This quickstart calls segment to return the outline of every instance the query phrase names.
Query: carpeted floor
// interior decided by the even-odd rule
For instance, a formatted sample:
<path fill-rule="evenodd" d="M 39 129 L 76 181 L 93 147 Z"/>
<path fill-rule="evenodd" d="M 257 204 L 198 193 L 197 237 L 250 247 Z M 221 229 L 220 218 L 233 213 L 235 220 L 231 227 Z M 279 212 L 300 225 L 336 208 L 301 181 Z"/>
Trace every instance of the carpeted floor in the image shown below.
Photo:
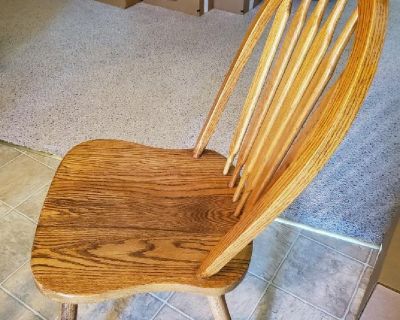
<path fill-rule="evenodd" d="M 0 139 L 35 149 L 63 155 L 69 148 L 83 140 L 95 138 L 118 138 L 161 147 L 192 147 L 221 81 L 254 13 L 241 16 L 214 10 L 199 18 L 143 4 L 123 10 L 90 0 L 0 0 Z M 315 227 L 379 244 L 392 214 L 398 210 L 400 187 L 400 148 L 399 144 L 400 120 L 400 62 L 398 57 L 400 50 L 400 0 L 393 0 L 391 4 L 391 14 L 386 43 L 378 74 L 364 106 L 346 139 L 328 165 L 311 185 L 287 211 L 284 217 Z M 231 102 L 211 147 L 225 154 L 230 134 L 241 106 L 254 64 L 254 60 L 246 71 Z"/>

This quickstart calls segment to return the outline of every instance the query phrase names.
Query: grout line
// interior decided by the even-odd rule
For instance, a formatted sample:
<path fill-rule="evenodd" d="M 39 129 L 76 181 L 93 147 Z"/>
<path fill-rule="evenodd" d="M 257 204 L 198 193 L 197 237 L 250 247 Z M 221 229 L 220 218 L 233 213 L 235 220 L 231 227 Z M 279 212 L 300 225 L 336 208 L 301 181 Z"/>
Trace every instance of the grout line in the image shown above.
<path fill-rule="evenodd" d="M 340 320 L 342 319 L 338 317 L 323 309 L 301 298 L 289 291 L 273 283 L 271 283 L 271 286 L 275 287 L 275 288 L 280 290 L 286 293 L 308 305 L 316 309 L 325 314 L 330 316 L 335 319 Z"/>
<path fill-rule="evenodd" d="M 12 206 L 10 207 L 14 210 L 18 210 L 16 208 L 35 195 L 41 191 L 48 185 L 52 182 L 48 182 L 43 185 L 39 186 L 35 191 L 31 193 L 21 201 L 14 206 Z M 11 206 L 10 205 L 3 201 L 1 202 L 3 202 L 9 206 Z"/>
<path fill-rule="evenodd" d="M 50 183 L 47 183 L 43 186 L 42 186 L 36 190 L 36 191 L 31 194 L 21 202 L 19 203 L 14 207 L 13 206 L 9 212 L 14 211 L 18 214 L 26 218 L 32 222 L 33 222 L 36 226 L 38 222 L 28 216 L 22 212 L 18 209 L 17 208 L 24 203 L 41 192 L 43 189 L 47 187 Z"/>
<path fill-rule="evenodd" d="M 11 208 L 10 210 L 5 213 L 7 214 L 4 214 L 2 218 L 6 218 L 5 217 L 10 215 L 13 211 L 14 212 L 20 216 L 21 216 L 33 223 L 34 225 L 38 225 L 36 224 L 38 223 L 31 218 L 27 216 L 21 212 L 17 209 L 15 208 Z"/>
<path fill-rule="evenodd" d="M 369 267 L 373 267 L 371 268 L 375 269 L 376 264 L 380 254 L 382 250 L 383 247 L 382 244 L 380 250 L 378 250 L 377 254 L 374 259 L 374 261 L 371 261 L 371 264 L 369 264 L 370 260 L 372 256 L 372 251 L 367 263 Z"/>
<path fill-rule="evenodd" d="M 292 226 L 308 231 L 334 238 L 338 239 L 355 244 L 356 244 L 374 249 L 380 249 L 380 246 L 350 237 L 323 230 L 312 227 L 304 224 L 291 221 L 284 218 L 279 218 L 279 217 L 274 220 L 275 221 L 284 224 Z"/>
<path fill-rule="evenodd" d="M 3 218 L 9 214 L 13 209 L 12 207 L 5 202 L 0 199 L 0 203 L 6 206 L 7 208 L 8 206 L 8 210 L 2 215 L 2 219 Z"/>
<path fill-rule="evenodd" d="M 336 249 L 335 248 L 320 242 L 319 241 L 309 237 L 305 235 L 301 235 L 302 237 L 314 242 L 337 253 L 352 260 L 360 263 L 364 265 L 368 264 L 368 260 L 367 262 L 364 262 L 342 252 Z M 370 256 L 370 253 L 369 254 Z"/>
<path fill-rule="evenodd" d="M 46 183 L 42 185 L 37 188 L 36 189 L 35 191 L 25 198 L 14 207 L 12 208 L 14 209 L 21 205 L 22 204 L 43 189 L 52 182 L 46 182 Z"/>
<path fill-rule="evenodd" d="M 179 313 L 185 317 L 190 320 L 194 320 L 193 318 L 181 310 L 177 308 L 168 302 L 170 299 L 174 294 L 174 292 L 173 292 L 165 299 L 163 299 L 152 293 L 150 293 L 152 296 L 159 300 L 165 302 L 151 319 L 152 320 L 155 318 L 164 306 L 167 306 L 175 311 Z"/>
<path fill-rule="evenodd" d="M 267 286 L 266 287 L 263 291 L 256 303 L 254 308 L 252 310 L 247 318 L 247 320 L 249 320 L 253 315 L 257 309 L 260 304 L 261 301 L 264 296 L 269 288 L 270 288 L 271 284 L 271 282 L 267 282 Z"/>
<path fill-rule="evenodd" d="M 21 151 L 22 153 L 31 159 L 43 165 L 52 170 L 56 170 L 58 168 L 54 168 L 45 163 L 40 161 L 40 160 L 35 158 L 26 151 Z M 52 157 L 47 156 L 43 156 L 43 157 L 47 157 L 51 158 Z M 54 158 L 53 158 L 53 159 L 58 160 Z"/>
<path fill-rule="evenodd" d="M 28 263 L 29 259 L 24 262 L 16 269 L 7 276 L 4 280 L 0 282 L 0 286 L 1 286 L 8 280 L 16 273 L 26 264 Z"/>
<path fill-rule="evenodd" d="M 251 271 L 248 271 L 248 273 L 257 278 L 260 280 L 261 280 L 268 283 L 269 281 L 270 283 L 270 281 L 261 276 L 260 276 L 255 273 Z"/>
<path fill-rule="evenodd" d="M 350 310 L 350 308 L 353 302 L 359 288 L 362 278 L 364 275 L 368 267 L 368 265 L 364 265 L 363 269 L 358 279 L 352 295 L 345 312 L 343 317 L 341 318 L 344 320 L 345 318 L 348 314 Z M 371 252 L 369 256 L 370 258 L 371 254 Z"/>
<path fill-rule="evenodd" d="M 156 299 L 162 302 L 161 306 L 159 307 L 155 313 L 151 318 L 150 320 L 154 320 L 155 318 L 161 311 L 166 304 L 166 303 L 174 293 L 172 291 L 165 300 L 159 297 L 153 293 L 149 292 L 148 294 L 155 298 Z"/>
<path fill-rule="evenodd" d="M 371 258 L 373 250 L 371 249 L 368 256 L 366 263 L 366 265 L 370 266 L 368 265 L 370 264 L 368 264 Z"/>
<path fill-rule="evenodd" d="M 357 262 L 362 264 L 364 269 L 368 266 L 368 262 L 362 262 L 339 251 L 329 246 L 319 242 L 302 234 L 299 234 L 296 239 L 293 243 L 284 259 L 282 260 L 286 260 L 286 259 L 293 247 L 295 242 L 300 238 L 300 236 L 310 240 L 325 247 L 334 251 Z M 335 318 L 336 319 L 343 319 L 337 317 L 321 308 L 301 298 L 287 290 L 282 288 L 274 282 L 276 275 L 279 272 L 277 271 L 274 275 L 271 281 L 271 285 L 289 294 L 303 302 L 324 313 Z M 358 280 L 357 283 L 356 289 L 358 288 L 359 282 Z M 371 249 L 368 256 L 370 256 L 372 252 L 372 250 Z M 279 269 L 280 269 L 283 263 L 283 261 L 278 268 Z M 351 299 L 348 306 L 349 308 L 350 302 L 353 300 Z M 363 273 L 362 271 L 361 276 Z"/>
<path fill-rule="evenodd" d="M 272 284 L 272 283 L 279 271 L 281 267 L 292 250 L 292 249 L 300 236 L 300 233 L 298 233 L 288 249 L 286 253 L 282 259 L 278 266 L 272 275 L 270 281 L 269 281 L 265 279 L 262 280 L 267 281 L 267 285 L 265 289 L 260 297 L 257 302 L 255 306 L 247 318 L 247 320 L 249 320 L 253 315 L 259 305 L 259 304 L 263 297 L 266 293 L 269 288 Z M 262 277 L 261 277 L 259 278 L 264 278 Z"/>
<path fill-rule="evenodd" d="M 40 154 L 46 156 L 53 157 L 51 156 L 57 157 L 59 157 L 51 153 L 46 151 L 42 151 L 28 147 L 23 145 L 11 144 L 6 142 L 5 145 L 7 145 L 12 148 L 20 152 L 24 153 L 28 152 Z M 0 143 L 1 145 L 1 141 L 0 139 Z"/>
<path fill-rule="evenodd" d="M 4 167 L 10 163 L 14 161 L 18 158 L 22 156 L 24 154 L 20 152 L 21 153 L 12 159 L 8 161 L 0 166 L 0 169 Z"/>
<path fill-rule="evenodd" d="M 148 292 L 148 294 L 160 301 L 162 302 L 166 302 L 173 296 L 174 292 L 171 292 L 166 299 L 164 299 L 158 296 L 152 292 Z"/>
<path fill-rule="evenodd" d="M 150 320 L 154 320 L 155 318 L 161 311 L 166 304 L 165 300 L 164 303 L 163 301 L 160 307 L 159 307 L 155 313 L 150 319 Z"/>
<path fill-rule="evenodd" d="M 282 260 L 273 274 L 271 278 L 271 283 L 273 282 L 280 269 L 292 250 L 295 244 L 298 240 L 300 236 L 300 232 L 293 241 Z"/>
<path fill-rule="evenodd" d="M 31 222 L 36 226 L 37 224 L 38 223 L 31 218 L 27 216 L 23 213 L 16 209 L 13 209 L 13 213 L 14 212 L 20 216 L 24 217 L 25 218 Z"/>
<path fill-rule="evenodd" d="M 184 316 L 185 317 L 190 320 L 195 320 L 190 316 L 188 315 L 184 312 L 177 308 L 167 302 L 165 302 L 165 305 L 177 312 Z"/>
<path fill-rule="evenodd" d="M 364 275 L 366 269 L 369 267 L 368 262 L 372 254 L 372 248 L 369 252 L 368 257 L 366 262 L 363 262 L 357 259 L 347 255 L 339 251 L 334 248 L 320 242 L 314 239 L 308 237 L 302 234 L 299 234 L 292 244 L 287 253 L 283 259 L 281 264 L 279 265 L 277 270 L 274 274 L 271 281 L 270 285 L 279 289 L 289 294 L 303 302 L 324 313 L 335 318 L 336 319 L 344 319 L 346 316 L 357 291 L 363 275 Z M 295 242 L 297 241 L 300 236 L 301 236 L 321 245 L 336 252 L 341 255 L 356 261 L 363 265 L 363 269 L 357 281 L 356 285 L 349 303 L 346 309 L 345 315 L 341 318 L 333 315 L 321 308 L 316 306 L 309 302 L 286 290 L 282 288 L 273 282 L 281 266 L 286 259 L 293 247 Z M 263 277 L 256 274 L 250 271 L 248 272 L 256 277 L 260 279 L 268 282 L 268 280 Z"/>
<path fill-rule="evenodd" d="M 0 286 L 0 290 L 2 290 L 7 294 L 18 302 L 26 308 L 32 312 L 40 318 L 44 320 L 48 320 L 46 318 L 37 311 L 28 305 L 12 293 L 1 285 Z"/>

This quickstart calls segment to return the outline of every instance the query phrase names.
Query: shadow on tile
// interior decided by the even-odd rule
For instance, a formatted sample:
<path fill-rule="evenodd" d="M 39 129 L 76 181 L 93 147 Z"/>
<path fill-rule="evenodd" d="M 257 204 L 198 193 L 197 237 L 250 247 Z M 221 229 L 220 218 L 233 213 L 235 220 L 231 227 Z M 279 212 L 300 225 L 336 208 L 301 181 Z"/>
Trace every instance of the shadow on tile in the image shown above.
<path fill-rule="evenodd" d="M 275 222 L 269 226 L 264 232 L 257 237 L 254 243 L 254 248 L 249 270 L 261 277 L 269 281 L 275 273 L 300 231 L 299 229 L 288 226 Z"/>
<path fill-rule="evenodd" d="M 265 294 L 262 298 L 257 308 L 250 319 L 255 320 L 294 320 L 333 320 L 334 318 L 318 310 L 296 298 L 272 286 L 270 286 Z"/>
<path fill-rule="evenodd" d="M 153 297 L 149 294 L 139 294 L 132 297 L 114 300 L 110 300 L 102 303 L 94 304 L 87 304 L 79 305 L 78 314 L 78 320 L 90 320 L 94 319 L 99 320 L 116 320 L 114 319 L 123 320 L 131 319 L 140 320 L 146 320 L 151 319 L 161 306 L 162 302 Z"/>
<path fill-rule="evenodd" d="M 0 319 L 7 319 L 36 320 L 40 320 L 40 318 L 33 313 L 18 302 L 2 290 L 0 288 Z"/>
<path fill-rule="evenodd" d="M 53 301 L 44 296 L 37 288 L 34 282 L 30 267 L 28 262 L 22 266 L 19 270 L 8 279 L 4 282 L 3 287 L 10 291 L 13 295 L 17 297 L 32 308 L 37 311 L 48 319 L 56 319 L 60 312 L 61 308 L 60 304 Z"/>
<path fill-rule="evenodd" d="M 0 282 L 4 280 L 9 275 L 29 259 L 35 230 L 35 225 L 26 218 L 18 214 L 14 210 L 12 212 L 3 217 L 0 221 Z"/>
<path fill-rule="evenodd" d="M 300 236 L 294 245 L 290 253 L 273 281 L 278 286 L 290 292 L 304 300 L 339 318 L 344 316 L 364 267 L 362 263 L 355 261 L 313 241 Z"/>
<path fill-rule="evenodd" d="M 18 205 L 27 198 L 39 188 L 50 182 L 54 174 L 54 170 L 51 169 L 25 155 L 21 155 L 20 157 L 0 168 L 0 181 L 2 182 L 0 185 L 0 199 L 9 205 L 14 207 Z"/>

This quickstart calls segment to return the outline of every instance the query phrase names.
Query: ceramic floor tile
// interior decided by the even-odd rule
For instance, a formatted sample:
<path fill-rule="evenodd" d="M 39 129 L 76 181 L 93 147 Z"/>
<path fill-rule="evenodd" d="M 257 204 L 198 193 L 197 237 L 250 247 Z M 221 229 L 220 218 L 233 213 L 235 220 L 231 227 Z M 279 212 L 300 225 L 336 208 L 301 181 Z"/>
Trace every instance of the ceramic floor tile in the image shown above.
<path fill-rule="evenodd" d="M 36 193 L 35 193 L 25 201 L 15 208 L 20 212 L 24 214 L 33 220 L 37 222 L 40 215 L 41 210 L 46 196 L 49 188 L 49 185 L 41 189 Z"/>
<path fill-rule="evenodd" d="M 32 308 L 40 313 L 48 319 L 55 319 L 59 314 L 61 307 L 59 303 L 54 302 L 46 297 L 40 293 L 35 284 L 31 272 L 29 263 L 27 263 L 15 273 L 8 279 L 3 283 L 3 287 L 21 300 Z"/>
<path fill-rule="evenodd" d="M 187 314 L 188 314 L 193 318 L 197 320 L 214 320 L 212 314 L 209 304 L 208 300 L 205 295 L 201 295 L 177 292 L 170 298 L 169 303 L 170 304 Z"/>
<path fill-rule="evenodd" d="M 349 311 L 345 318 L 345 320 L 356 320 L 356 317 L 367 287 L 369 283 L 370 277 L 372 273 L 373 269 L 371 267 L 367 267 L 362 276 L 361 280 L 354 297 L 352 302 L 351 303 Z"/>
<path fill-rule="evenodd" d="M 246 276 L 236 289 L 228 293 L 226 296 L 228 307 L 233 319 L 241 320 L 242 319 L 247 319 L 256 306 L 258 301 L 261 297 L 267 286 L 267 282 L 259 279 L 249 274 L 246 275 Z"/>
<path fill-rule="evenodd" d="M 6 215 L 6 214 L 10 212 L 11 208 L 11 207 L 6 204 L 2 202 L 0 202 L 0 218 L 1 218 Z"/>
<path fill-rule="evenodd" d="M 125 320 L 147 320 L 151 319 L 161 306 L 162 302 L 148 294 L 141 294 L 127 298 L 107 301 L 103 303 L 95 304 L 87 304 L 79 305 L 78 310 L 78 320 L 108 320 L 112 319 Z"/>
<path fill-rule="evenodd" d="M 372 267 L 375 267 L 375 265 L 379 255 L 379 250 L 372 250 L 372 252 L 368 262 L 368 265 Z"/>
<path fill-rule="evenodd" d="M 32 159 L 25 155 L 21 155 L 20 157 L 0 168 L 0 181 L 2 182 L 0 185 L 0 200 L 14 207 L 19 204 L 39 188 L 50 182 L 55 171 L 47 167 Z"/>
<path fill-rule="evenodd" d="M 0 319 L 9 320 L 39 320 L 40 318 L 33 313 L 22 305 L 17 301 L 0 289 Z"/>
<path fill-rule="evenodd" d="M 23 152 L 29 155 L 29 156 L 46 165 L 54 169 L 57 169 L 61 161 L 62 160 L 54 156 L 48 155 L 38 152 L 27 150 L 26 150 Z"/>
<path fill-rule="evenodd" d="M 294 245 L 290 253 L 280 269 L 274 281 L 277 285 L 303 299 L 337 317 L 343 317 L 350 301 L 360 275 L 363 270 L 363 264 L 342 255 L 309 239 L 300 236 Z"/>
<path fill-rule="evenodd" d="M 315 240 L 321 243 L 329 246 L 341 252 L 358 260 L 363 262 L 367 262 L 371 249 L 367 247 L 351 243 L 347 241 L 342 240 L 327 236 L 322 235 L 312 232 L 303 230 L 302 233 L 305 236 Z"/>
<path fill-rule="evenodd" d="M 12 147 L 7 145 L 3 144 L 0 143 L 0 167 L 20 155 L 21 153 Z"/>
<path fill-rule="evenodd" d="M 288 226 L 275 222 L 268 227 L 265 231 L 256 238 L 249 270 L 267 280 L 270 280 L 276 271 L 296 237 L 300 233 L 299 229 Z"/>
<path fill-rule="evenodd" d="M 169 306 L 165 305 L 162 309 L 154 319 L 155 320 L 186 320 L 190 319 L 169 307 Z"/>
<path fill-rule="evenodd" d="M 18 214 L 14 210 L 11 213 L 3 217 L 0 221 L 0 283 L 9 275 L 29 259 L 31 250 L 32 243 L 36 226 L 26 218 Z"/>
<path fill-rule="evenodd" d="M 255 320 L 297 320 L 333 320 L 334 318 L 305 303 L 289 294 L 288 294 L 283 291 L 272 286 L 270 286 L 265 294 L 262 298 L 257 308 L 250 319 Z"/>

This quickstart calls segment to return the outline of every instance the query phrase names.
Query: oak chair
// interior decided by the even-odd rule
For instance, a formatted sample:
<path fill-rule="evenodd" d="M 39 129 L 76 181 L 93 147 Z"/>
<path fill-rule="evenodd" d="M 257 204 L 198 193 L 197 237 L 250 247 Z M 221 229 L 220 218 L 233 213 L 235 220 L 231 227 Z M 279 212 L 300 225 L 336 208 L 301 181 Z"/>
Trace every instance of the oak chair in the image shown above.
<path fill-rule="evenodd" d="M 31 267 L 37 285 L 46 296 L 62 303 L 62 319 L 76 319 L 77 305 L 122 297 L 141 292 L 170 290 L 200 293 L 208 296 L 216 319 L 231 319 L 223 296 L 240 282 L 248 267 L 252 250 L 252 241 L 270 223 L 302 192 L 328 160 L 344 137 L 363 101 L 375 72 L 383 42 L 387 18 L 387 0 L 360 0 L 336 38 L 334 34 L 347 0 L 337 0 L 331 10 L 327 10 L 328 0 L 318 0 L 310 10 L 312 0 L 302 0 L 292 15 L 291 0 L 268 0 L 262 4 L 247 33 L 224 81 L 193 150 L 166 150 L 117 140 L 94 140 L 77 145 L 65 156 L 56 173 L 45 201 L 38 224 L 32 250 Z M 234 133 L 227 158 L 206 148 L 243 69 L 270 20 L 271 26 L 258 65 Z M 344 50 L 353 36 L 352 47 L 347 62 L 337 79 L 331 79 Z"/>

